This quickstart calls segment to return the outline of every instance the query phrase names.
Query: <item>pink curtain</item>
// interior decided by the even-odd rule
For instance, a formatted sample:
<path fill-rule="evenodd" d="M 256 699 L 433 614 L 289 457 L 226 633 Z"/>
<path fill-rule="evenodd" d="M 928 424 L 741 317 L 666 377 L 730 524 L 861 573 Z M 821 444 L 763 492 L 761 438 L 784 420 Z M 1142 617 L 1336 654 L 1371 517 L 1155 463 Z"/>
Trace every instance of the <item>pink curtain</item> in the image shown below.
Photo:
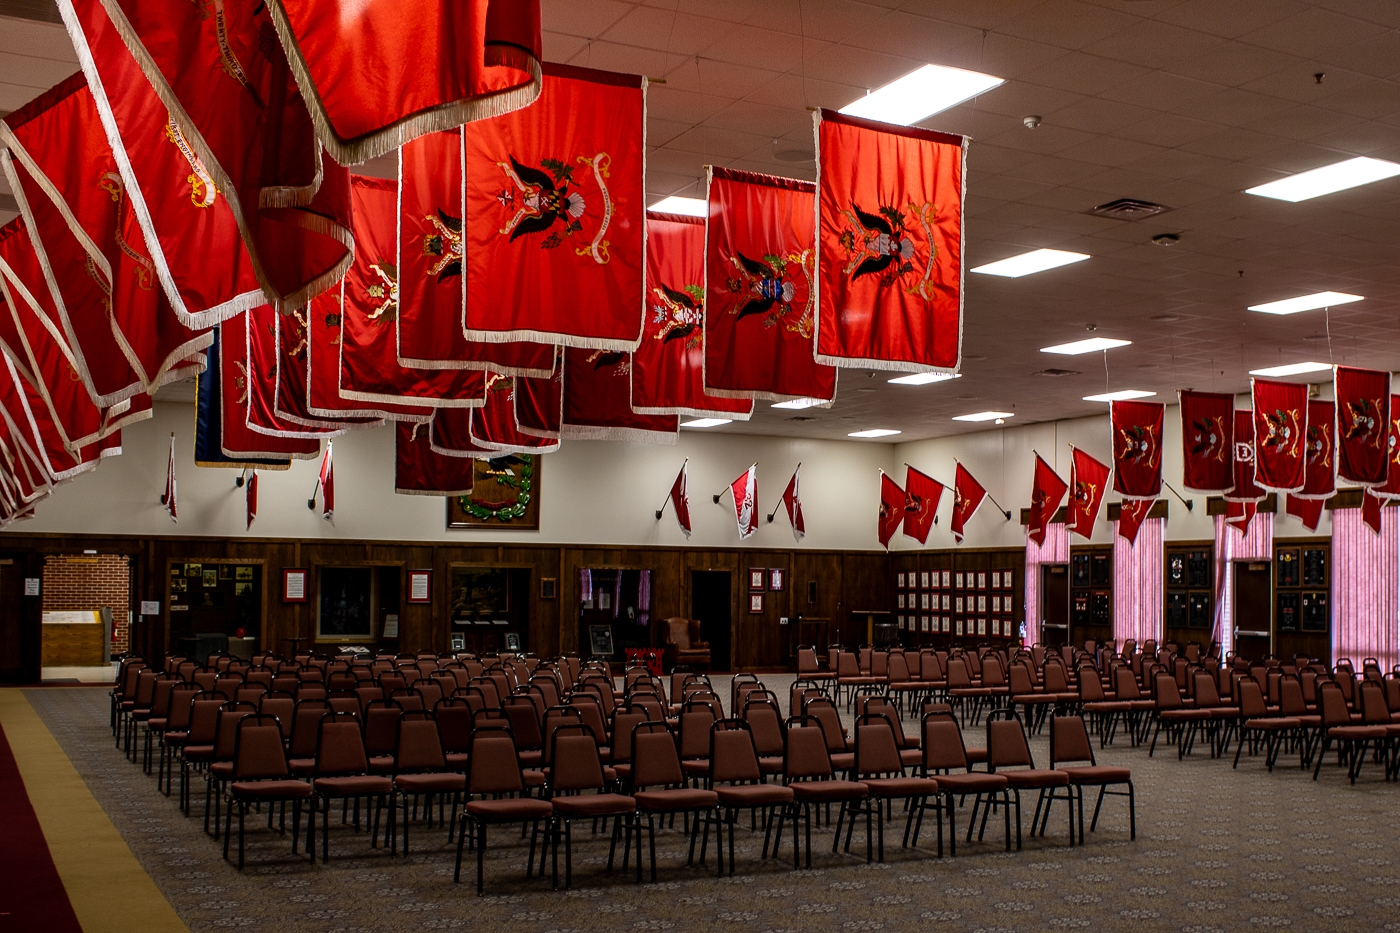
<path fill-rule="evenodd" d="M 1212 638 L 1221 644 L 1222 655 L 1232 651 L 1234 646 L 1233 593 L 1233 578 L 1231 563 L 1235 561 L 1262 560 L 1272 561 L 1273 513 L 1257 513 L 1248 525 L 1248 534 L 1243 534 L 1236 528 L 1226 523 L 1224 515 L 1214 516 L 1215 605 Z"/>
<path fill-rule="evenodd" d="M 1161 641 L 1163 637 L 1164 529 L 1165 521 L 1159 518 L 1145 520 L 1139 528 L 1135 543 L 1131 544 L 1123 537 L 1115 533 L 1113 540 L 1114 578 L 1113 582 L 1114 602 L 1114 636 L 1120 645 L 1128 638 L 1136 639 L 1139 649 L 1149 639 Z"/>
<path fill-rule="evenodd" d="M 1394 508 L 1382 508 L 1381 534 L 1377 535 L 1363 523 L 1361 508 L 1336 509 L 1332 513 L 1332 612 L 1331 635 L 1333 664 L 1340 658 L 1350 658 L 1359 670 L 1362 658 L 1375 657 L 1386 672 L 1400 660 L 1397 642 L 1397 629 L 1400 625 L 1400 516 Z"/>
<path fill-rule="evenodd" d="M 1067 524 L 1053 522 L 1048 525 L 1044 545 L 1038 545 L 1028 537 L 1026 543 L 1025 600 L 1024 612 L 1025 628 L 1024 642 L 1029 645 L 1042 640 L 1042 615 L 1039 588 L 1041 563 L 1069 563 L 1069 533 Z"/>

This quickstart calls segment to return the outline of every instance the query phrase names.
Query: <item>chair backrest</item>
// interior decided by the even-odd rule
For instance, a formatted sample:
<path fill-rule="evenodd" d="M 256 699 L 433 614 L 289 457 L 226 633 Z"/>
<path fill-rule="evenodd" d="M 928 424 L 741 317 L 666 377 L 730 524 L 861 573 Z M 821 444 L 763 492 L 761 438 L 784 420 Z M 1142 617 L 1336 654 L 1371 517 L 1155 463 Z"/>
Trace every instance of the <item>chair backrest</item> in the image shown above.
<path fill-rule="evenodd" d="M 1215 676 L 1207 671 L 1197 671 L 1193 677 L 1193 682 L 1197 707 L 1206 708 L 1222 706 Z"/>
<path fill-rule="evenodd" d="M 834 775 L 827 747 L 827 740 L 823 730 L 816 720 L 808 717 L 797 717 L 790 721 L 787 731 L 787 745 L 784 766 L 786 782 L 829 779 Z"/>
<path fill-rule="evenodd" d="M 1050 769 L 1056 769 L 1060 763 L 1087 763 L 1092 766 L 1096 763 L 1088 731 L 1082 716 L 1052 716 L 1050 738 Z"/>
<path fill-rule="evenodd" d="M 372 756 L 381 756 L 393 754 L 397 737 L 399 721 L 402 717 L 404 711 L 391 701 L 381 701 L 369 704 L 364 713 L 364 743 L 367 753 Z"/>
<path fill-rule="evenodd" d="M 1098 671 L 1091 665 L 1080 666 L 1078 680 L 1078 691 L 1081 702 L 1101 702 L 1106 698 Z"/>
<path fill-rule="evenodd" d="M 845 752 L 849 750 L 844 729 L 840 722 L 839 713 L 834 703 L 827 697 L 818 697 L 808 702 L 804 710 L 804 715 L 815 719 L 822 729 L 825 736 L 828 752 L 837 753 Z"/>
<path fill-rule="evenodd" d="M 582 694 L 576 692 L 570 698 L 567 705 L 572 708 L 577 709 L 583 722 L 593 731 L 597 742 L 601 745 L 606 744 L 608 740 L 605 718 L 605 714 L 597 695 L 592 693 Z"/>
<path fill-rule="evenodd" d="M 1119 701 L 1142 699 L 1136 678 L 1132 669 L 1128 666 L 1120 665 L 1113 670 L 1113 683 L 1116 696 Z"/>
<path fill-rule="evenodd" d="M 558 730 L 567 726 L 577 725 L 584 726 L 582 715 L 577 707 L 561 706 L 547 710 L 542 724 L 543 736 L 543 743 L 542 748 L 545 764 L 549 763 L 554 745 L 554 735 Z"/>
<path fill-rule="evenodd" d="M 511 732 L 503 726 L 489 725 L 473 730 L 470 739 L 470 752 L 467 771 L 467 790 L 469 794 L 485 796 L 523 792 L 523 784 L 518 753 Z"/>
<path fill-rule="evenodd" d="M 1279 711 L 1282 716 L 1299 716 L 1307 714 L 1307 706 L 1303 695 L 1301 681 L 1297 676 L 1286 676 L 1281 679 L 1278 686 L 1279 692 Z"/>
<path fill-rule="evenodd" d="M 687 759 L 703 759 L 709 755 L 709 735 L 711 727 L 718 719 L 711 708 L 704 704 L 687 704 L 679 718 L 680 756 Z"/>
<path fill-rule="evenodd" d="M 541 749 L 543 742 L 543 735 L 540 724 L 540 713 L 535 704 L 528 696 L 514 695 L 505 699 L 503 709 L 510 724 L 518 749 Z"/>
<path fill-rule="evenodd" d="M 627 706 L 618 707 L 613 716 L 612 729 L 611 756 L 613 764 L 631 762 L 634 754 L 632 744 L 633 734 L 639 724 L 649 722 L 665 723 L 663 718 L 652 719 L 649 709 L 630 702 Z"/>
<path fill-rule="evenodd" d="M 889 683 L 907 683 L 911 678 L 907 660 L 902 652 L 888 655 L 886 676 Z"/>
<path fill-rule="evenodd" d="M 650 786 L 679 785 L 686 782 L 673 735 L 664 723 L 641 722 L 635 725 L 632 738 L 633 748 L 633 760 L 632 783 L 639 790 Z"/>
<path fill-rule="evenodd" d="M 187 742 L 188 745 L 213 745 L 216 740 L 220 713 L 228 702 L 222 698 L 211 697 L 202 693 L 192 704 Z"/>
<path fill-rule="evenodd" d="M 166 727 L 168 731 L 175 732 L 186 731 L 189 726 L 194 701 L 204 695 L 202 689 L 192 683 L 178 683 L 172 689 L 167 711 L 167 720 Z"/>
<path fill-rule="evenodd" d="M 236 745 L 238 721 L 249 715 L 256 715 L 256 708 L 250 704 L 230 701 L 219 713 L 214 744 L 214 758 L 219 761 L 229 761 L 233 759 Z"/>
<path fill-rule="evenodd" d="M 925 650 L 920 652 L 920 680 L 926 682 L 937 682 L 945 679 L 943 666 L 936 651 Z"/>
<path fill-rule="evenodd" d="M 1390 724 L 1392 720 L 1386 701 L 1385 691 L 1380 681 L 1365 678 L 1359 685 L 1358 696 L 1363 717 L 1363 723 L 1367 725 Z"/>
<path fill-rule="evenodd" d="M 259 715 L 272 717 L 276 719 L 283 733 L 284 740 L 290 740 L 296 705 L 294 698 L 287 694 L 265 694 L 260 699 L 258 705 Z"/>
<path fill-rule="evenodd" d="M 904 775 L 904 769 L 895 734 L 884 716 L 867 714 L 858 719 L 855 726 L 855 769 L 858 777 L 887 774 Z"/>
<path fill-rule="evenodd" d="M 404 773 L 442 771 L 446 766 L 445 755 L 436 721 L 431 718 L 410 718 L 406 716 L 399 718 L 395 748 L 395 771 L 400 774 Z"/>
<path fill-rule="evenodd" d="M 815 673 L 819 671 L 819 667 L 815 649 L 810 647 L 798 647 L 797 660 L 798 664 L 797 669 L 799 676 L 803 674 Z"/>
<path fill-rule="evenodd" d="M 722 783 L 737 784 L 762 782 L 762 775 L 752 731 L 748 723 L 739 719 L 727 719 L 714 723 L 710 732 L 711 743 L 710 754 L 712 783 Z"/>
<path fill-rule="evenodd" d="M 1238 703 L 1240 708 L 1240 715 L 1244 718 L 1259 718 L 1267 715 L 1267 708 L 1260 685 L 1254 678 L 1249 677 L 1239 681 L 1236 686 Z"/>
<path fill-rule="evenodd" d="M 592 732 L 581 723 L 570 723 L 561 726 L 553 732 L 551 744 L 550 786 L 556 793 L 597 789 L 604 787 L 604 776 L 600 762 L 597 743 Z"/>
<path fill-rule="evenodd" d="M 1062 693 L 1069 692 L 1070 688 L 1067 672 L 1063 663 L 1045 663 L 1041 670 L 1043 684 L 1046 692 L 1053 693 Z"/>
<path fill-rule="evenodd" d="M 317 731 L 316 776 L 362 774 L 368 770 L 368 757 L 359 722 L 353 717 L 345 713 L 328 712 L 322 716 Z"/>
<path fill-rule="evenodd" d="M 1346 703 L 1345 697 L 1341 689 L 1334 681 L 1321 681 L 1318 685 L 1319 704 L 1324 728 L 1330 728 L 1334 726 L 1345 726 L 1351 724 L 1350 712 Z"/>
<path fill-rule="evenodd" d="M 153 669 L 145 669 L 138 674 L 135 692 L 133 698 L 136 709 L 147 709 L 151 708 L 157 681 L 161 674 Z"/>
<path fill-rule="evenodd" d="M 967 655 L 954 658 L 950 657 L 947 664 L 947 684 L 950 689 L 967 688 L 972 686 L 972 681 L 968 666 Z"/>
<path fill-rule="evenodd" d="M 678 617 L 672 617 L 664 620 L 665 624 L 664 632 L 667 644 L 673 645 L 678 649 L 683 651 L 692 649 L 691 632 L 691 620 Z"/>
<path fill-rule="evenodd" d="M 1154 680 L 1155 699 L 1158 710 L 1167 710 L 1180 709 L 1184 706 L 1179 687 L 1173 674 L 1162 671 L 1155 675 Z"/>
<path fill-rule="evenodd" d="M 923 765 L 926 771 L 966 771 L 968 767 L 965 747 L 958 724 L 950 714 L 936 712 L 925 714 L 922 723 L 922 735 Z"/>
<path fill-rule="evenodd" d="M 1009 695 L 1013 697 L 1028 695 L 1034 692 L 1030 672 L 1025 664 L 1013 663 L 1010 670 L 1009 683 Z"/>
<path fill-rule="evenodd" d="M 745 705 L 743 712 L 743 720 L 749 727 L 755 747 L 759 755 L 767 757 L 778 757 L 784 753 L 785 743 L 785 729 L 783 721 L 776 706 L 770 702 L 751 700 Z"/>
<path fill-rule="evenodd" d="M 289 773 L 281 727 L 273 715 L 253 714 L 241 718 L 237 725 L 233 758 L 235 779 L 240 781 L 287 778 Z"/>
<path fill-rule="evenodd" d="M 1001 768 L 1026 767 L 1035 768 L 1033 759 L 1021 721 L 1013 717 L 999 715 L 1004 711 L 996 711 L 989 716 L 987 724 L 988 769 L 993 772 Z"/>
<path fill-rule="evenodd" d="M 837 656 L 837 673 L 840 678 L 853 677 L 859 676 L 861 672 L 857 657 L 854 653 L 847 651 L 840 651 Z"/>

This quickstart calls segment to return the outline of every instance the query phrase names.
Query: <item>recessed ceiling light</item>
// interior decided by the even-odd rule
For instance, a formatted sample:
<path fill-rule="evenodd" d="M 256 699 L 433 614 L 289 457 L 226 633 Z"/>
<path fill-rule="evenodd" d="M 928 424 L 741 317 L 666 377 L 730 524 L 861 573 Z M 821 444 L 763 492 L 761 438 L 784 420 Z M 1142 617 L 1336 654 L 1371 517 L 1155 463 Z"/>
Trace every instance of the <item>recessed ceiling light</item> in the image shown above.
<path fill-rule="evenodd" d="M 700 217 L 706 217 L 708 213 L 708 203 L 706 199 L 677 196 L 670 196 L 650 206 L 650 210 L 658 212 L 669 213 Z"/>
<path fill-rule="evenodd" d="M 849 437 L 858 438 L 877 438 L 898 435 L 902 431 L 890 429 L 870 429 L 865 431 L 852 432 L 848 434 Z"/>
<path fill-rule="evenodd" d="M 886 380 L 889 384 L 912 385 L 925 385 L 960 378 L 962 374 L 938 373 L 915 373 Z"/>
<path fill-rule="evenodd" d="M 1040 352 L 1052 353 L 1064 355 L 1076 355 L 1119 347 L 1131 344 L 1131 341 L 1109 338 L 1095 337 L 1064 344 L 1043 348 Z"/>
<path fill-rule="evenodd" d="M 1160 323 L 1174 323 L 1179 322 L 1182 318 L 1178 315 L 1172 314 L 1161 314 L 1151 317 L 1151 320 Z"/>
<path fill-rule="evenodd" d="M 771 408 L 798 410 L 829 404 L 829 403 L 818 399 L 805 397 L 790 400 L 772 404 Z"/>
<path fill-rule="evenodd" d="M 1324 371 L 1332 368 L 1330 364 L 1315 362 L 1304 362 L 1300 363 L 1289 364 L 1249 371 L 1251 375 L 1269 377 L 1279 377 Z"/>
<path fill-rule="evenodd" d="M 1248 307 L 1249 310 L 1279 315 L 1285 315 L 1364 300 L 1363 296 L 1328 291 L 1294 298 L 1264 303 Z"/>
<path fill-rule="evenodd" d="M 985 411 L 976 413 L 959 416 L 954 416 L 952 420 L 967 422 L 981 422 L 1005 419 L 1013 417 L 1013 413 L 998 411 Z"/>
<path fill-rule="evenodd" d="M 1156 396 L 1155 392 L 1143 390 L 1127 389 L 1082 397 L 1084 401 L 1097 402 L 1108 402 L 1141 398 Z"/>
<path fill-rule="evenodd" d="M 972 272 L 1015 278 L 1082 261 L 1091 257 L 1087 254 L 1053 249 L 1039 249 L 973 268 Z"/>
<path fill-rule="evenodd" d="M 705 428 L 719 426 L 732 423 L 732 419 L 702 418 L 680 423 L 680 427 Z"/>
<path fill-rule="evenodd" d="M 871 92 L 841 109 L 841 113 L 903 126 L 907 126 L 978 95 L 1003 83 L 1003 78 L 951 67 L 929 64 Z"/>
<path fill-rule="evenodd" d="M 1400 165 L 1392 162 L 1364 157 L 1358 157 L 1283 178 L 1273 182 L 1248 189 L 1244 192 L 1291 202 L 1296 202 L 1385 179 L 1400 174 Z"/>

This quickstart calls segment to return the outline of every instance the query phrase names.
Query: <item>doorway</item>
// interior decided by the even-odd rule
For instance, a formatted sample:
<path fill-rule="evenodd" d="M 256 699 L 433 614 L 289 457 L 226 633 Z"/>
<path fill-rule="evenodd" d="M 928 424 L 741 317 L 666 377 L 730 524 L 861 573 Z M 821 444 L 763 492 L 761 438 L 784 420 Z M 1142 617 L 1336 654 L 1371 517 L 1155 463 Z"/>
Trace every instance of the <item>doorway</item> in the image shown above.
<path fill-rule="evenodd" d="M 1258 661 L 1271 653 L 1272 617 L 1272 561 L 1242 562 L 1232 563 L 1234 599 L 1233 615 L 1235 634 L 1234 652 L 1242 657 Z M 1227 650 L 1231 646 L 1221 646 Z"/>
<path fill-rule="evenodd" d="M 691 571 L 691 617 L 700 621 L 701 638 L 710 644 L 711 670 L 722 671 L 732 670 L 731 647 L 732 610 L 731 595 L 731 574 L 727 571 Z"/>
<path fill-rule="evenodd" d="M 1067 564 L 1041 564 L 1040 607 L 1030 607 L 1030 611 L 1039 611 L 1042 622 L 1041 640 L 1046 647 L 1059 648 L 1068 643 L 1070 614 L 1070 577 Z"/>

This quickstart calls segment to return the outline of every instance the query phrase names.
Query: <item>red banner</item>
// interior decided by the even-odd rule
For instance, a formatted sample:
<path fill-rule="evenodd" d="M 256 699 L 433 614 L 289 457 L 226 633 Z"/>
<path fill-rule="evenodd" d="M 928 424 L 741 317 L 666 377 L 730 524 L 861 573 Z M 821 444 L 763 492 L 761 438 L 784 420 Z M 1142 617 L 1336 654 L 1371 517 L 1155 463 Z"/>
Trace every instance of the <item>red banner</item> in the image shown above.
<path fill-rule="evenodd" d="M 755 463 L 730 484 L 730 488 L 740 539 L 744 540 L 756 532 L 758 523 L 759 507 Z"/>
<path fill-rule="evenodd" d="M 1069 487 L 1050 466 L 1036 453 L 1028 530 L 1028 538 L 1039 546 L 1043 545 L 1047 526 L 1066 494 Z"/>
<path fill-rule="evenodd" d="M 1286 383 L 1253 378 L 1252 388 L 1255 434 L 1255 482 L 1263 488 L 1281 491 L 1298 491 L 1303 487 L 1306 461 L 1305 453 L 1308 407 L 1306 383 Z"/>
<path fill-rule="evenodd" d="M 683 463 L 669 494 L 669 499 L 679 526 L 687 539 L 691 537 L 692 529 L 687 488 L 688 482 L 688 457 Z M 662 517 L 659 510 L 657 516 L 658 520 Z"/>
<path fill-rule="evenodd" d="M 1334 440 L 1335 420 L 1335 406 L 1333 402 L 1309 400 L 1307 404 L 1307 425 L 1305 445 L 1305 479 L 1303 489 L 1298 495 L 1305 499 L 1326 499 L 1334 493 L 1336 488 L 1336 452 Z"/>
<path fill-rule="evenodd" d="M 1243 535 L 1248 534 L 1248 526 L 1257 513 L 1257 501 L 1227 501 L 1226 523 L 1235 528 Z"/>
<path fill-rule="evenodd" d="M 1311 531 L 1316 531 L 1318 526 L 1325 501 L 1323 498 L 1304 498 L 1296 494 L 1288 494 L 1286 504 L 1286 513 L 1298 517 L 1304 526 Z"/>
<path fill-rule="evenodd" d="M 466 166 L 465 258 L 467 295 L 464 328 L 468 339 L 487 341 L 531 341 L 615 351 L 634 351 L 641 340 L 645 281 L 645 87 L 640 77 L 550 64 L 544 66 L 543 91 L 530 108 L 465 126 Z"/>
<path fill-rule="evenodd" d="M 310 316 L 325 305 L 324 296 L 318 296 L 305 307 L 277 317 L 275 351 L 276 376 L 274 382 L 273 410 L 277 418 L 285 423 L 315 428 L 329 428 L 342 431 L 375 427 L 383 424 L 383 417 L 372 413 L 359 413 L 355 416 L 343 415 L 328 417 L 311 412 L 308 406 L 307 376 L 310 352 Z"/>
<path fill-rule="evenodd" d="M 220 448 L 224 456 L 239 459 L 312 459 L 320 455 L 320 441 L 316 438 L 282 437 L 254 431 L 249 426 L 250 382 L 249 363 L 248 314 L 241 314 L 219 324 L 220 382 Z"/>
<path fill-rule="evenodd" d="M 709 394 L 782 400 L 808 398 L 828 401 L 836 397 L 836 368 L 817 363 L 813 354 L 815 303 L 815 187 L 810 182 L 711 168 L 708 188 L 709 216 L 706 235 L 705 304 L 705 388 Z"/>
<path fill-rule="evenodd" d="M 1376 495 L 1386 499 L 1400 497 L 1400 395 L 1390 395 L 1389 416 L 1387 425 L 1388 479 L 1386 483 L 1377 487 L 1372 487 Z"/>
<path fill-rule="evenodd" d="M 1072 495 L 1070 499 L 1068 521 L 1069 530 L 1087 539 L 1091 537 L 1103 499 L 1108 487 L 1109 467 L 1078 448 L 1072 450 Z"/>
<path fill-rule="evenodd" d="M 325 418 L 364 417 L 424 421 L 431 417 L 433 409 L 409 404 L 394 404 L 385 402 L 363 403 L 342 397 L 340 393 L 340 370 L 343 332 L 341 306 L 341 289 L 315 296 L 308 306 L 307 411 L 315 416 Z"/>
<path fill-rule="evenodd" d="M 823 110 L 816 114 L 819 194 L 818 269 L 820 304 L 815 348 L 817 360 L 826 364 L 895 370 L 956 372 L 960 361 L 962 305 L 962 203 L 966 150 L 964 137 L 885 124 Z"/>
<path fill-rule="evenodd" d="M 959 462 L 956 469 L 954 488 L 954 501 L 950 527 L 956 542 L 961 542 L 964 536 L 965 524 L 976 512 L 986 495 L 986 491 Z"/>
<path fill-rule="evenodd" d="M 275 0 L 267 6 L 320 137 L 336 160 L 351 165 L 389 152 L 418 135 L 506 113 L 531 104 L 539 94 L 541 32 L 538 0 L 504 2 L 445 0 L 415 4 L 410 15 L 397 3 L 366 3 L 349 0 Z"/>
<path fill-rule="evenodd" d="M 1230 502 L 1257 502 L 1265 498 L 1267 492 L 1255 483 L 1255 470 L 1254 415 L 1252 410 L 1235 410 L 1234 415 L 1234 444 L 1232 462 L 1233 485 L 1231 490 L 1224 493 L 1223 498 Z"/>
<path fill-rule="evenodd" d="M 630 354 L 614 352 L 568 348 L 564 356 L 563 397 L 560 436 L 566 439 L 598 439 L 674 445 L 677 441 L 679 420 L 675 415 L 646 415 L 634 413 L 631 403 Z"/>
<path fill-rule="evenodd" d="M 1234 412 L 1234 396 L 1227 393 L 1213 393 L 1184 390 L 1179 393 L 1183 446 L 1183 483 L 1187 488 L 1207 492 L 1226 492 L 1233 487 L 1232 467 Z"/>
<path fill-rule="evenodd" d="M 1382 515 L 1381 510 L 1385 503 L 1383 499 L 1374 494 L 1370 488 L 1364 488 L 1363 492 L 1362 515 L 1363 521 L 1376 535 L 1380 536 L 1382 524 Z"/>
<path fill-rule="evenodd" d="M 28 438 L 36 458 L 42 466 L 46 482 L 57 483 L 96 468 L 100 459 L 102 441 L 97 441 L 80 448 L 69 448 L 39 392 L 25 380 L 7 354 L 0 358 L 0 410 L 7 419 L 13 418 L 15 430 Z M 110 436 L 120 439 L 120 432 Z"/>
<path fill-rule="evenodd" d="M 905 518 L 906 500 L 905 492 L 882 469 L 881 480 L 880 501 L 877 528 L 878 539 L 881 545 L 887 549 L 891 540 Z"/>
<path fill-rule="evenodd" d="M 925 544 L 935 518 L 944 488 L 942 484 L 923 473 L 911 467 L 907 467 L 903 524 L 903 534 L 918 541 L 921 545 Z"/>
<path fill-rule="evenodd" d="M 256 433 L 288 438 L 331 437 L 344 433 L 346 429 L 344 422 L 318 422 L 314 424 L 294 423 L 281 418 L 276 411 L 275 402 L 278 362 L 277 337 L 280 315 L 269 306 L 264 305 L 244 313 L 247 347 L 247 424 Z"/>
<path fill-rule="evenodd" d="M 1388 402 L 1391 380 L 1389 372 L 1337 366 L 1334 377 L 1334 402 L 1336 406 L 1336 426 L 1337 472 L 1341 479 L 1367 486 L 1385 485 L 1389 477 L 1387 447 Z"/>
<path fill-rule="evenodd" d="M 444 456 L 434 452 L 430 445 L 430 425 L 400 422 L 395 425 L 396 454 L 395 459 L 395 492 L 399 494 L 444 497 L 470 495 L 473 489 L 475 458 Z"/>
<path fill-rule="evenodd" d="M 545 438 L 560 438 L 562 422 L 564 371 L 563 350 L 558 355 L 554 374 L 547 378 L 516 378 L 515 417 L 517 428 L 524 434 Z"/>
<path fill-rule="evenodd" d="M 688 415 L 746 421 L 753 411 L 753 400 L 706 395 L 704 384 L 704 291 L 705 219 L 676 215 L 648 213 L 646 316 L 641 343 L 632 359 L 632 406 L 638 413 Z"/>
<path fill-rule="evenodd" d="M 1117 533 L 1129 542 L 1130 547 L 1135 544 L 1136 537 L 1141 525 L 1146 519 L 1156 500 L 1149 499 L 1133 500 L 1124 499 L 1120 506 L 1120 516 L 1117 527 Z"/>
<path fill-rule="evenodd" d="M 1165 404 L 1136 401 L 1113 401 L 1111 405 L 1111 422 L 1114 462 L 1114 490 L 1125 497 L 1136 498 L 1156 498 L 1161 492 Z"/>
<path fill-rule="evenodd" d="M 520 431 L 515 421 L 515 399 L 517 380 L 512 377 L 491 373 L 487 375 L 486 392 L 486 403 L 483 407 L 456 411 L 469 419 L 470 438 L 474 446 L 501 453 L 550 453 L 559 449 L 559 438 L 548 439 Z"/>
<path fill-rule="evenodd" d="M 800 462 L 782 496 L 782 501 L 791 525 L 795 540 L 799 542 L 805 535 L 805 522 L 802 509 L 799 478 Z"/>

